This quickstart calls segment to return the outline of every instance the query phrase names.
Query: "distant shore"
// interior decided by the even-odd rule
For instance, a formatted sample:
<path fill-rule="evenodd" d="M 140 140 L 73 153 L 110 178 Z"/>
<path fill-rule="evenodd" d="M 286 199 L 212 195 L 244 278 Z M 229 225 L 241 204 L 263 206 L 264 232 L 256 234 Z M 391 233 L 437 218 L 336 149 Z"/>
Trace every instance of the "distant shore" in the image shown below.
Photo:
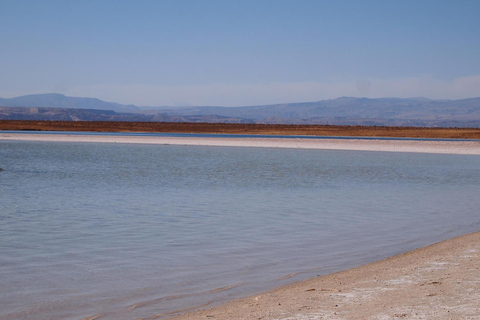
<path fill-rule="evenodd" d="M 78 131 L 101 132 L 157 132 L 180 133 L 208 133 L 241 134 L 286 135 L 336 136 L 355 137 L 397 137 L 420 138 L 467 139 L 480 139 L 480 128 L 437 128 L 415 127 L 392 127 L 370 126 L 346 126 L 324 125 L 288 125 L 266 124 L 240 124 L 218 123 L 197 123 L 177 122 L 173 123 L 157 122 L 106 122 L 84 121 L 44 121 L 0 120 L 0 130 L 56 131 Z"/>
<path fill-rule="evenodd" d="M 315 149 L 338 150 L 376 151 L 395 152 L 437 153 L 450 154 L 457 154 L 480 155 L 480 141 L 430 141 L 408 140 L 385 140 L 375 139 L 371 140 L 351 139 L 313 139 L 291 138 L 214 138 L 192 137 L 171 137 L 149 136 L 93 135 L 58 134 L 13 133 L 5 132 L 0 132 L 0 140 L 46 141 L 61 142 L 84 142 L 107 143 L 126 143 L 149 144 L 172 145 L 211 146 L 254 147 L 278 148 Z"/>
<path fill-rule="evenodd" d="M 292 284 L 261 294 L 228 302 L 216 307 L 184 314 L 171 318 L 175 320 L 219 319 L 226 320 L 275 319 L 275 320 L 368 319 L 480 319 L 480 232 L 462 236 L 356 268 Z"/>

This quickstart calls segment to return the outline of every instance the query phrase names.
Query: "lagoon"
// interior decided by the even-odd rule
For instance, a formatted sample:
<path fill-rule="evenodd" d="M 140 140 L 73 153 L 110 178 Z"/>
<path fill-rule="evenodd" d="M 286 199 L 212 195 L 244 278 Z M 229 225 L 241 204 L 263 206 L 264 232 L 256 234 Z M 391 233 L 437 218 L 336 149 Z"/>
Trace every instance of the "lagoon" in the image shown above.
<path fill-rule="evenodd" d="M 345 269 L 479 229 L 480 160 L 478 156 L 468 155 L 230 147 L 54 142 L 1 141 L 0 146 L 0 194 L 0 250 L 0 319 L 79 319 L 97 316 L 101 319 L 147 318 L 191 307 L 216 303 L 266 290 L 283 284 Z"/>

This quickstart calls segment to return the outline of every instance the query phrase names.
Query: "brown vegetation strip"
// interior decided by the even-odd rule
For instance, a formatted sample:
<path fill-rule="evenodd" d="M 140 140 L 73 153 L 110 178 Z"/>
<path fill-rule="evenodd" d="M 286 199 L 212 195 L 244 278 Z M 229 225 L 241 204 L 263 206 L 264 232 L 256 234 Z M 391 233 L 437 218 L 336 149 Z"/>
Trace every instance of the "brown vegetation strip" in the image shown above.
<path fill-rule="evenodd" d="M 393 137 L 428 138 L 473 139 L 480 139 L 480 128 L 436 128 L 414 127 L 392 127 L 370 126 L 344 126 L 322 125 L 286 125 L 264 124 L 235 124 L 213 123 L 182 123 L 146 122 L 108 122 L 86 121 L 38 121 L 0 120 L 0 130 L 59 131 L 118 132 L 153 132 L 186 133 L 211 133 L 236 134 L 294 135 L 335 136 Z"/>

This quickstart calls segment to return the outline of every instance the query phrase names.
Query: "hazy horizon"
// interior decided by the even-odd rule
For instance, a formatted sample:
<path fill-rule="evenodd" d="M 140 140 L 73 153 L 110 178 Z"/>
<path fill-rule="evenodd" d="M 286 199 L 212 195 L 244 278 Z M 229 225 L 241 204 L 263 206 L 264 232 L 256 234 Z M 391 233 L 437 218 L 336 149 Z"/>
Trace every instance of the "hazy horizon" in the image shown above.
<path fill-rule="evenodd" d="M 3 0 L 0 19 L 2 49 L 0 53 L 0 98 L 11 98 L 25 95 L 54 92 L 75 97 L 93 97 L 106 101 L 143 106 L 243 106 L 325 100 L 344 96 L 374 98 L 395 97 L 401 98 L 422 97 L 433 99 L 462 99 L 480 96 L 480 22 L 477 16 L 480 6 L 479 1 L 362 1 L 331 2 L 307 0 L 299 2 L 289 1 L 167 1 L 63 1 Z"/>
<path fill-rule="evenodd" d="M 371 98 L 359 96 L 341 96 L 333 98 L 316 100 L 314 101 L 286 101 L 273 104 L 253 105 L 237 105 L 233 106 L 211 105 L 140 105 L 132 103 L 133 104 L 124 104 L 120 102 L 116 101 L 109 101 L 97 98 L 98 97 L 82 96 L 73 96 L 65 95 L 61 93 L 51 92 L 45 92 L 47 93 L 30 94 L 26 94 L 21 96 L 7 97 L 0 97 L 0 99 L 12 99 L 25 97 L 29 96 L 44 95 L 60 95 L 64 96 L 68 98 L 91 99 L 97 99 L 109 103 L 114 103 L 127 106 L 131 105 L 142 108 L 168 108 L 209 107 L 229 107 L 233 108 L 238 107 L 246 107 L 265 106 L 279 104 L 294 104 L 311 103 L 323 101 L 333 100 L 345 98 L 358 99 L 407 99 L 414 100 L 416 99 L 421 100 L 423 99 L 435 101 L 444 100 L 454 100 L 473 99 L 480 98 L 480 97 L 469 97 L 458 99 L 434 99 L 427 97 L 422 96 L 401 98 L 397 97 L 385 97 Z"/>

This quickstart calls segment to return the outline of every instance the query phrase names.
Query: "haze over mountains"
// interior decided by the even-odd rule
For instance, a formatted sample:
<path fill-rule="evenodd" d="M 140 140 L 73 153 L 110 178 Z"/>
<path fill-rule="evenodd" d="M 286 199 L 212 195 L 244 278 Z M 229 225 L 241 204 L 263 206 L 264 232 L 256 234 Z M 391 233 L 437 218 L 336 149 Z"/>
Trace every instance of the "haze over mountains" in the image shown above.
<path fill-rule="evenodd" d="M 46 94 L 30 95 L 7 99 L 0 98 L 0 119 L 10 120 L 115 121 L 193 122 L 251 123 L 292 124 L 369 125 L 388 126 L 463 127 L 480 127 L 480 98 L 473 98 L 457 100 L 434 100 L 423 98 L 378 98 L 374 99 L 347 97 L 311 102 L 239 107 L 145 107 L 108 102 L 93 98 L 69 97 L 56 93 Z"/>

